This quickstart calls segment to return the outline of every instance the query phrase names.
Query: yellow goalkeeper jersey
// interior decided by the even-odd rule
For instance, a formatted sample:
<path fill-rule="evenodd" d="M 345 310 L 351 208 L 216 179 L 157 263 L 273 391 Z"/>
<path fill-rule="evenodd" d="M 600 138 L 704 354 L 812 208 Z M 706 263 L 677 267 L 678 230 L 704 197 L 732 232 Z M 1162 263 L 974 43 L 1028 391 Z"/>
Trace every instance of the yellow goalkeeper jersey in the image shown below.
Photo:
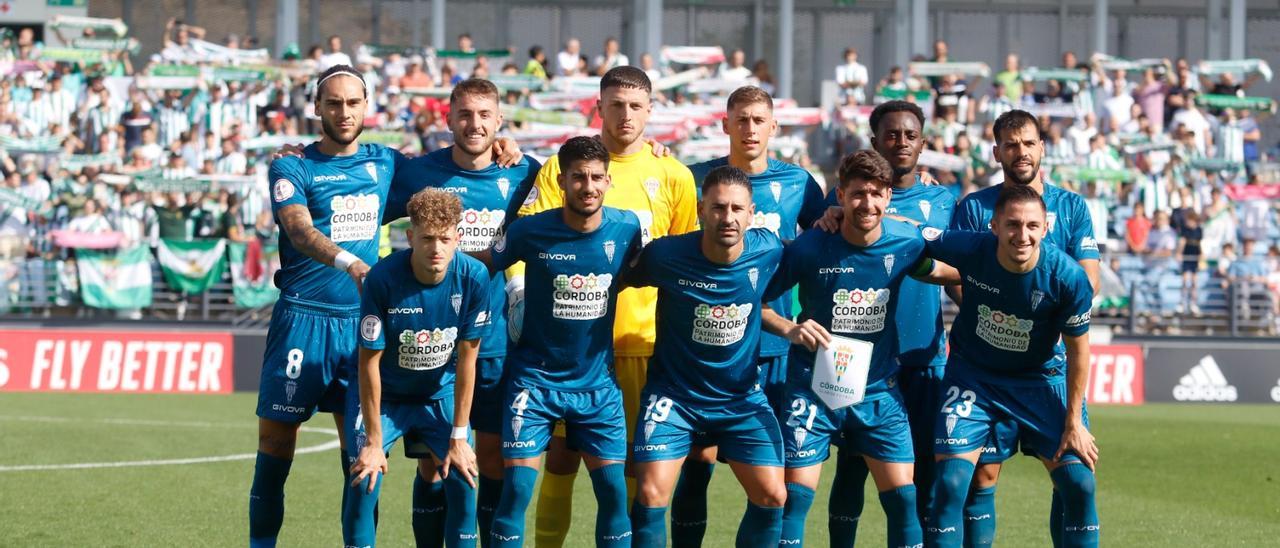
<path fill-rule="evenodd" d="M 628 155 L 611 154 L 608 170 L 613 184 L 605 195 L 604 205 L 634 212 L 641 221 L 644 244 L 655 238 L 686 233 L 697 229 L 697 195 L 692 172 L 673 157 L 654 157 L 651 145 L 645 144 L 641 151 Z M 629 288 L 619 293 L 614 330 L 614 354 L 621 357 L 646 357 L 652 355 L 655 336 L 656 288 Z M 533 193 L 519 211 L 520 217 L 563 206 L 563 195 L 557 180 L 560 170 L 557 156 L 553 156 L 544 163 L 537 177 Z"/>

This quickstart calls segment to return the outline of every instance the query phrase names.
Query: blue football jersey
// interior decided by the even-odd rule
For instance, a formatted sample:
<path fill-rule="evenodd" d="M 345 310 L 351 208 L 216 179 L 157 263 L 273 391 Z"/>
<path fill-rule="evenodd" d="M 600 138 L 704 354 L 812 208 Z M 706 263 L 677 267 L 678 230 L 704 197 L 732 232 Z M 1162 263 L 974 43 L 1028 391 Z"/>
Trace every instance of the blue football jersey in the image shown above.
<path fill-rule="evenodd" d="M 641 248 L 641 226 L 637 215 L 628 211 L 604 207 L 602 224 L 590 233 L 580 233 L 563 223 L 562 209 L 556 208 L 516 220 L 492 248 L 494 270 L 504 269 L 519 261 L 525 262 L 525 308 L 522 335 L 507 359 L 512 382 L 528 382 L 552 389 L 568 391 L 587 391 L 603 388 L 614 382 L 609 367 L 613 360 L 613 328 L 616 298 L 621 286 L 619 278 L 624 267 Z"/>
<path fill-rule="evenodd" d="M 1001 380 L 1012 382 L 1060 379 L 1065 370 L 1065 357 L 1054 350 L 1061 335 L 1078 336 L 1088 332 L 1093 293 L 1084 270 L 1067 254 L 1052 246 L 1042 245 L 1037 265 L 1029 273 L 1011 273 L 1000 265 L 997 258 L 997 237 L 992 233 L 952 230 L 939 233 L 936 229 L 925 229 L 928 254 L 958 269 L 962 278 L 964 298 L 950 336 L 952 357 L 960 358 L 968 366 Z M 955 360 L 948 360 L 948 375 Z"/>
<path fill-rule="evenodd" d="M 808 171 L 796 165 L 769 158 L 767 169 L 763 173 L 748 176 L 752 185 L 755 210 L 752 228 L 764 228 L 772 232 L 785 242 L 795 240 L 799 230 L 807 229 L 822 216 L 826 209 L 822 188 Z M 760 343 L 760 355 L 767 357 L 786 355 L 790 344 L 784 337 L 763 333 Z M 701 185 L 706 175 L 715 168 L 729 165 L 728 156 L 689 166 L 701 197 Z M 792 295 L 788 293 L 768 303 L 780 315 L 791 319 L 794 315 L 792 308 Z"/>
<path fill-rule="evenodd" d="M 1100 254 L 1093 230 L 1093 222 L 1083 198 L 1076 193 L 1045 183 L 1043 197 L 1046 207 L 1046 234 L 1043 241 L 1063 251 L 1076 260 L 1100 259 Z M 995 205 L 1004 182 L 973 193 L 963 199 L 957 206 L 949 227 L 953 229 L 984 232 L 989 232 Z"/>
<path fill-rule="evenodd" d="M 896 359 L 898 339 L 895 317 L 901 287 L 909 275 L 931 263 L 925 255 L 925 243 L 918 229 L 908 223 L 891 219 L 884 219 L 880 238 L 867 247 L 852 245 L 839 233 L 834 234 L 819 230 L 808 231 L 788 246 L 778 272 L 769 288 L 769 297 L 797 285 L 801 309 L 797 321 L 813 320 L 834 335 L 867 341 L 874 344 L 867 382 L 868 398 L 886 391 L 898 368 Z M 800 346 L 794 346 L 790 356 L 806 375 L 812 372 L 815 354 Z"/>
<path fill-rule="evenodd" d="M 352 253 L 369 265 L 377 263 L 382 213 L 396 165 L 404 159 L 400 152 L 378 145 L 361 145 L 355 154 L 348 156 L 329 156 L 321 153 L 315 143 L 304 148 L 302 157 L 286 157 L 272 162 L 269 170 L 273 212 L 279 225 L 279 211 L 286 206 L 301 205 L 308 209 L 316 229 L 341 248 Z M 280 267 L 275 276 L 275 283 L 284 296 L 326 304 L 358 306 L 360 299 L 358 290 L 345 272 L 313 260 L 296 249 L 283 229 L 279 235 Z"/>
<path fill-rule="evenodd" d="M 388 222 L 405 217 L 407 203 L 414 194 L 425 188 L 436 188 L 455 194 L 463 204 L 460 249 L 465 252 L 478 252 L 489 248 L 505 230 L 528 195 L 541 165 L 526 154 L 519 163 L 508 168 L 502 168 L 495 163 L 482 170 L 467 170 L 458 166 L 451 157 L 452 146 L 428 154 L 407 160 L 398 167 L 392 182 L 384 218 Z M 499 272 L 492 277 L 490 300 L 491 308 L 498 312 L 492 320 L 492 329 L 482 340 L 480 352 L 481 359 L 506 355 L 507 345 L 505 273 Z"/>
<path fill-rule="evenodd" d="M 900 365 L 911 367 L 942 366 L 946 361 L 946 336 L 941 313 L 942 287 L 906 277 L 903 281 L 897 300 L 895 318 L 899 336 L 898 360 Z M 897 215 L 939 229 L 948 228 L 955 206 L 955 196 L 943 186 L 922 184 L 917 176 L 916 184 L 908 188 L 894 188 L 891 202 L 885 214 Z"/>
<path fill-rule="evenodd" d="M 761 331 L 761 309 L 766 287 L 773 276 L 783 252 L 781 240 L 770 231 L 748 230 L 744 235 L 742 254 L 730 265 L 712 263 L 701 251 L 702 229 L 688 234 L 664 237 L 650 243 L 626 278 L 628 286 L 654 286 L 658 289 L 657 308 L 657 330 L 654 354 L 649 363 L 646 385 L 675 399 L 697 405 L 720 405 L 739 400 L 754 389 L 758 380 L 757 360 Z"/>
<path fill-rule="evenodd" d="M 366 278 L 361 303 L 360 345 L 371 350 L 383 350 L 379 364 L 383 402 L 418 402 L 437 399 L 453 393 L 458 341 L 479 340 L 487 330 L 491 315 L 489 299 L 489 273 L 483 262 L 456 251 L 442 282 L 432 285 L 423 284 L 415 278 L 411 264 L 411 250 L 401 250 L 390 255 L 371 268 Z"/>

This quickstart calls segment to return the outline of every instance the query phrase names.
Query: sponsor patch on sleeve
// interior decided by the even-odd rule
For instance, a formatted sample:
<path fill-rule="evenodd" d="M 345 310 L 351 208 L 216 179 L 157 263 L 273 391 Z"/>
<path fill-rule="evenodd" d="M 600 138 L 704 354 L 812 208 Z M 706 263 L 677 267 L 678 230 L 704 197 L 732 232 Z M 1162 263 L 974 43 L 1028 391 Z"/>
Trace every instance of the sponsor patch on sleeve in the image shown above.
<path fill-rule="evenodd" d="M 293 184 L 286 179 L 281 178 L 274 183 L 272 193 L 276 202 L 282 202 L 287 200 L 293 196 L 295 192 L 295 188 Z"/>
<path fill-rule="evenodd" d="M 539 196 L 539 189 L 535 186 L 530 189 L 530 190 L 522 205 L 526 207 L 531 206 L 536 202 Z"/>

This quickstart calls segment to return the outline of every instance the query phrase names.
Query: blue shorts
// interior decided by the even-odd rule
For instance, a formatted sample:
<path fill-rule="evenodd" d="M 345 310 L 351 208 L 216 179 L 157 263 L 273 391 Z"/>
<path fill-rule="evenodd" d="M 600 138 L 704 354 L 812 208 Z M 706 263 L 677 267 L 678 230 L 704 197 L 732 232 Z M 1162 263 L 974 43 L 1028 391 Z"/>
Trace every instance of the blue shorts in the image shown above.
<path fill-rule="evenodd" d="M 384 452 L 389 452 L 400 438 L 405 438 L 404 450 L 407 458 L 435 458 L 439 463 L 447 455 L 453 426 L 455 404 L 453 394 L 449 394 L 440 398 L 417 403 L 381 402 L 381 426 Z M 348 461 L 353 463 L 367 440 L 364 421 L 357 423 L 357 419 L 365 418 L 361 412 L 358 388 L 353 385 L 346 399 L 344 422 L 344 432 L 349 450 Z"/>
<path fill-rule="evenodd" d="M 869 395 L 869 399 L 854 405 L 832 411 L 814 395 L 811 389 L 806 386 L 792 383 L 786 405 L 778 409 L 779 421 L 783 424 L 786 464 L 787 468 L 801 468 L 824 462 L 829 456 L 832 442 L 840 438 L 839 448 L 884 462 L 905 463 L 914 462 L 910 427 L 901 395 L 895 390 Z"/>
<path fill-rule="evenodd" d="M 777 408 L 784 397 L 787 389 L 788 377 L 788 356 L 786 354 L 779 356 L 758 356 L 759 386 L 764 392 L 771 407 Z"/>
<path fill-rule="evenodd" d="M 621 391 L 615 383 L 596 390 L 577 392 L 556 390 L 513 380 L 503 405 L 502 454 L 505 459 L 521 459 L 539 456 L 548 447 L 556 421 L 565 422 L 568 443 L 575 449 L 604 460 L 624 461 L 626 457 L 626 426 Z"/>
<path fill-rule="evenodd" d="M 910 424 L 912 441 L 917 462 L 931 462 L 933 458 L 933 427 L 944 387 L 944 367 L 910 367 L 902 366 L 898 372 L 898 383 L 904 405 Z"/>
<path fill-rule="evenodd" d="M 276 302 L 268 331 L 260 383 L 257 413 L 259 417 L 286 423 L 298 423 L 306 421 L 317 411 L 337 413 L 344 409 L 348 375 L 355 372 L 358 358 L 357 339 L 358 310 L 287 300 L 283 298 Z"/>
<path fill-rule="evenodd" d="M 633 443 L 633 459 L 637 462 L 650 462 L 679 459 L 687 456 L 696 436 L 699 444 L 718 445 L 718 456 L 725 460 L 759 466 L 783 466 L 782 437 L 776 419 L 762 391 L 754 391 L 739 401 L 717 406 L 696 406 L 670 398 L 663 387 L 647 386 L 641 396 L 641 409 L 638 415 L 638 426 Z"/>
<path fill-rule="evenodd" d="M 478 432 L 500 435 L 506 394 L 505 379 L 503 375 L 504 357 L 494 357 L 492 358 L 478 358 L 477 363 L 477 374 L 473 396 L 470 418 L 472 427 Z"/>
<path fill-rule="evenodd" d="M 989 455 L 998 456 L 1003 453 L 1012 456 L 1016 450 L 1016 442 L 1020 443 L 1025 453 L 1052 460 L 1061 442 L 1066 416 L 1066 383 L 1050 382 L 1036 386 L 995 384 L 951 368 L 947 374 L 942 404 L 935 420 L 935 452 L 940 455 L 956 455 L 982 448 L 985 456 L 988 447 L 995 447 Z M 1079 461 L 1075 454 L 1065 454 L 1062 461 Z M 1012 432 L 1005 421 L 1017 426 Z M 1084 413 L 1084 422 L 1088 427 L 1088 416 Z M 989 457 L 984 462 L 998 462 Z"/>
<path fill-rule="evenodd" d="M 1002 463 L 1015 456 L 1019 446 L 1019 434 L 1020 430 L 1017 421 L 1009 418 L 995 423 L 991 434 L 979 457 L 979 464 L 989 464 Z"/>

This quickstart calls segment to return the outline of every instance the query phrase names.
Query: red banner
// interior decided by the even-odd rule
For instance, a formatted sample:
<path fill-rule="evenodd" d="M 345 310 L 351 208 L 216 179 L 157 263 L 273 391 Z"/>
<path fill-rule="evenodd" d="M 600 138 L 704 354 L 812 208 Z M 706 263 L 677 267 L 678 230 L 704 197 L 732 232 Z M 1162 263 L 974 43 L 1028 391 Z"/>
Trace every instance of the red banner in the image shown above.
<path fill-rule="evenodd" d="M 1280 184 L 1273 183 L 1271 184 L 1251 184 L 1247 185 L 1235 184 L 1224 185 L 1226 193 L 1232 200 L 1239 201 L 1255 199 L 1280 199 Z"/>
<path fill-rule="evenodd" d="M 6 330 L 0 330 L 0 391 L 167 393 L 230 393 L 233 388 L 233 338 L 228 332 L 189 332 L 74 330 Z"/>
<path fill-rule="evenodd" d="M 1086 396 L 1089 404 L 1141 405 L 1145 402 L 1144 385 L 1144 355 L 1142 347 L 1135 345 L 1091 345 L 1090 350 L 1091 372 Z"/>

